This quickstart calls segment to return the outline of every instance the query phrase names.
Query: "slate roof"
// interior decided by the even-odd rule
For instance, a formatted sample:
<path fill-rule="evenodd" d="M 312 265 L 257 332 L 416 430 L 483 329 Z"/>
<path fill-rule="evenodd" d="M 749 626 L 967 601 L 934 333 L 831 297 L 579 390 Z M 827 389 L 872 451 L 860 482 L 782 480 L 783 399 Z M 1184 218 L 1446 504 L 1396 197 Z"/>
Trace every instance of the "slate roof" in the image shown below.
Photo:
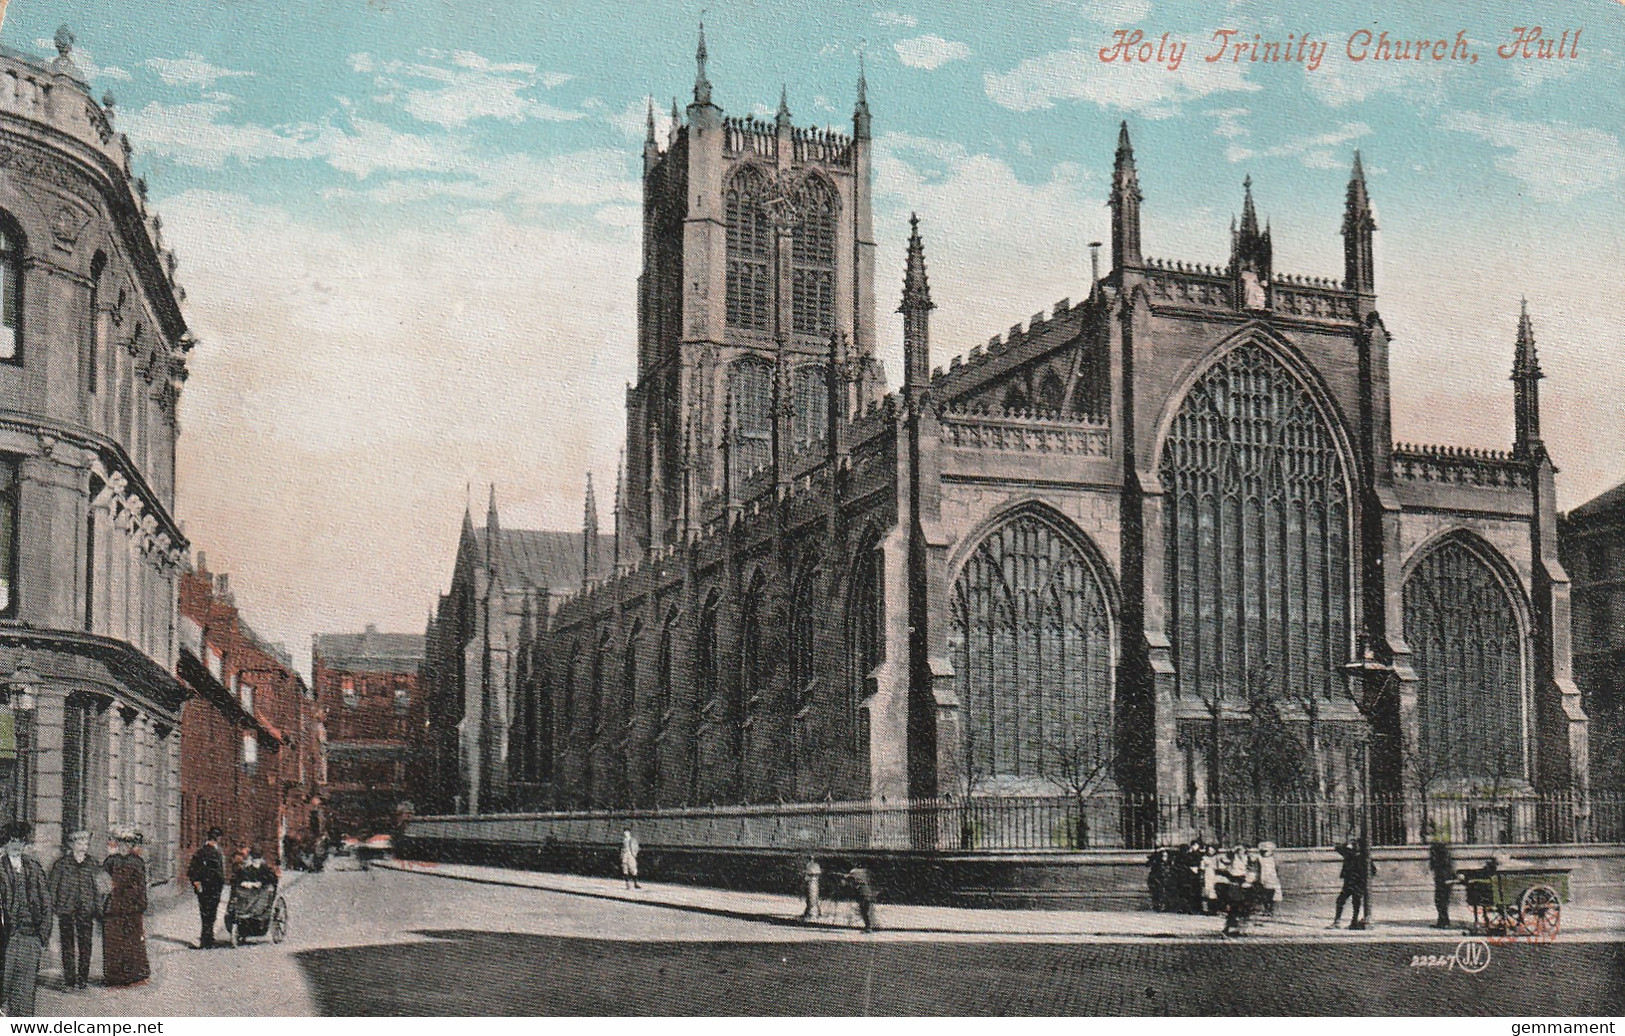
<path fill-rule="evenodd" d="M 1580 505 L 1569 511 L 1566 517 L 1570 519 L 1584 518 L 1607 513 L 1625 506 L 1625 483 L 1621 483 L 1587 502 Z"/>
<path fill-rule="evenodd" d="M 381 633 L 370 627 L 364 632 L 353 634 L 317 634 L 314 638 L 314 652 L 330 665 L 347 662 L 353 665 L 362 661 L 412 663 L 425 659 L 425 638 L 423 634 Z"/>
<path fill-rule="evenodd" d="M 509 586 L 524 585 L 548 588 L 552 593 L 577 591 L 583 583 L 583 533 L 536 530 L 500 529 L 497 561 L 504 584 Z M 613 563 L 613 536 L 600 533 L 597 538 L 598 570 L 591 575 L 601 579 L 608 575 Z M 487 528 L 474 530 L 476 549 L 481 560 L 485 556 Z"/>

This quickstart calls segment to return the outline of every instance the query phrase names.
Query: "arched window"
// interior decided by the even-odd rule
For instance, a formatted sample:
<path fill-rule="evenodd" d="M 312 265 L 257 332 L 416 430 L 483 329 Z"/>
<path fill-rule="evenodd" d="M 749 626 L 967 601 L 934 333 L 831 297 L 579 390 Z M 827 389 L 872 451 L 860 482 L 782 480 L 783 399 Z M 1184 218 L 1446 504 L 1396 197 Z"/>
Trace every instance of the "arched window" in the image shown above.
<path fill-rule="evenodd" d="M 22 358 L 21 327 L 21 303 L 23 258 L 22 239 L 7 215 L 0 213 L 0 361 L 20 363 Z"/>
<path fill-rule="evenodd" d="M 730 370 L 730 408 L 733 424 L 734 473 L 736 479 L 742 479 L 770 462 L 772 455 L 772 395 L 773 367 L 757 357 L 745 356 L 734 362 Z"/>
<path fill-rule="evenodd" d="M 602 732 L 602 714 L 607 690 L 606 686 L 611 645 L 610 634 L 606 631 L 601 634 L 592 658 L 591 669 L 590 696 L 587 705 L 587 733 L 590 743 L 596 744 Z"/>
<path fill-rule="evenodd" d="M 1065 398 L 1065 391 L 1063 383 L 1054 371 L 1047 371 L 1040 384 L 1038 399 L 1040 408 L 1046 411 L 1059 411 L 1063 409 Z"/>
<path fill-rule="evenodd" d="M 660 731 L 664 732 L 671 722 L 674 696 L 673 678 L 674 672 L 675 628 L 678 616 L 675 609 L 669 612 L 661 627 L 656 665 L 656 699 L 657 719 Z"/>
<path fill-rule="evenodd" d="M 1076 777 L 1094 776 L 1110 765 L 1112 738 L 1113 636 L 1108 599 L 1100 577 L 1077 545 L 1045 518 L 1024 511 L 993 529 L 968 557 L 954 583 L 951 604 L 950 653 L 966 718 L 966 769 L 970 781 L 984 785 L 1022 778 L 1065 785 Z"/>
<path fill-rule="evenodd" d="M 708 597 L 702 610 L 696 636 L 695 651 L 696 705 L 701 706 L 716 701 L 720 693 L 720 667 L 718 629 L 719 597 L 714 589 Z"/>
<path fill-rule="evenodd" d="M 87 392 L 93 395 L 98 392 L 101 365 L 105 352 L 107 318 L 102 309 L 105 298 L 105 271 L 107 260 L 105 253 L 99 251 L 93 256 L 90 273 L 91 279 L 89 301 L 85 372 Z"/>
<path fill-rule="evenodd" d="M 863 738 L 861 706 L 868 693 L 868 677 L 884 658 L 884 602 L 881 578 L 881 553 L 876 543 L 858 552 L 854 562 L 847 604 L 848 676 L 842 716 L 854 750 L 864 754 L 869 749 Z"/>
<path fill-rule="evenodd" d="M 792 292 L 792 329 L 795 334 L 826 338 L 834 327 L 834 286 L 836 262 L 836 236 L 838 200 L 832 187 L 821 178 L 811 177 L 805 183 L 799 201 L 799 220 L 793 228 L 791 264 Z"/>
<path fill-rule="evenodd" d="M 798 698 L 806 693 L 815 677 L 815 655 L 817 620 L 817 587 L 819 572 L 817 558 L 809 558 L 802 563 L 792 584 L 789 603 L 790 615 L 789 659 L 790 693 Z"/>
<path fill-rule="evenodd" d="M 1166 581 L 1179 692 L 1211 700 L 1243 700 L 1264 691 L 1305 695 L 1324 691 L 1328 674 L 1349 659 L 1352 550 L 1347 479 L 1336 436 L 1306 389 L 1264 347 L 1253 345 L 1233 349 L 1206 371 L 1182 401 L 1163 449 L 1160 472 L 1164 490 Z"/>
<path fill-rule="evenodd" d="M 741 721 L 748 717 L 758 708 L 767 680 L 767 667 L 763 652 L 763 614 L 767 592 L 765 576 L 759 567 L 752 575 L 743 604 L 744 608 L 740 626 L 740 680 L 735 715 Z"/>
<path fill-rule="evenodd" d="M 793 399 L 794 403 L 793 440 L 796 449 L 824 442 L 828 437 L 829 394 L 827 369 L 823 364 L 809 363 L 797 367 L 793 373 Z"/>
<path fill-rule="evenodd" d="M 1422 558 L 1403 585 L 1404 633 L 1413 650 L 1413 664 L 1418 677 L 1419 760 L 1424 779 L 1456 778 L 1527 779 L 1525 666 L 1521 625 L 1512 595 L 1480 553 L 1459 539 L 1447 539 Z"/>
<path fill-rule="evenodd" d="M 771 220 L 763 204 L 767 182 L 756 168 L 744 167 L 732 177 L 725 192 L 726 246 L 726 311 L 728 326 L 757 331 L 773 331 L 772 296 L 774 232 Z"/>
<path fill-rule="evenodd" d="M 635 622 L 627 638 L 623 658 L 620 697 L 620 715 L 623 727 L 623 736 L 628 739 L 632 737 L 635 724 L 639 650 L 643 629 L 642 622 Z"/>
<path fill-rule="evenodd" d="M 567 654 L 563 675 L 563 684 L 560 706 L 562 726 L 567 738 L 574 740 L 578 727 L 579 718 L 576 713 L 577 704 L 576 699 L 577 672 L 581 662 L 579 644 L 572 643 Z"/>

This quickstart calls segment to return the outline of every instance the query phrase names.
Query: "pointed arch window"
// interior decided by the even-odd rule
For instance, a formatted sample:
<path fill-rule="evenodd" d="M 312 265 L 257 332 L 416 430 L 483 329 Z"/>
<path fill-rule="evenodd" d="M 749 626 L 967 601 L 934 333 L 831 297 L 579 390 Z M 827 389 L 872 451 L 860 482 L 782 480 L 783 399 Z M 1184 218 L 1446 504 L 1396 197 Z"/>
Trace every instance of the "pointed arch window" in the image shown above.
<path fill-rule="evenodd" d="M 792 377 L 794 406 L 793 427 L 794 448 L 799 449 L 824 442 L 828 436 L 829 396 L 827 369 L 823 364 L 809 363 L 796 367 Z"/>
<path fill-rule="evenodd" d="M 768 464 L 772 456 L 773 367 L 756 356 L 745 356 L 735 361 L 730 371 L 730 411 L 733 423 L 734 477 L 740 480 Z"/>
<path fill-rule="evenodd" d="M 854 563 L 847 605 L 848 658 L 849 664 L 846 692 L 842 705 L 842 718 L 854 750 L 861 754 L 869 750 L 862 733 L 862 704 L 868 695 L 870 675 L 884 658 L 884 599 L 881 575 L 881 553 L 877 543 L 859 551 Z"/>
<path fill-rule="evenodd" d="M 764 204 L 767 183 L 759 170 L 745 166 L 730 180 L 725 193 L 726 245 L 726 313 L 728 326 L 766 332 L 772 330 L 773 224 Z"/>
<path fill-rule="evenodd" d="M 1528 779 L 1526 670 L 1522 624 L 1510 592 L 1480 553 L 1455 538 L 1435 547 L 1418 563 L 1403 585 L 1404 635 L 1414 651 L 1412 662 L 1418 677 L 1419 756 L 1424 779 L 1476 778 L 1500 781 Z"/>
<path fill-rule="evenodd" d="M 714 589 L 708 597 L 702 610 L 696 636 L 695 647 L 696 654 L 695 665 L 697 705 L 702 706 L 716 701 L 720 694 L 720 669 L 718 623 L 719 597 Z"/>
<path fill-rule="evenodd" d="M 627 638 L 622 663 L 622 676 L 620 692 L 620 713 L 623 729 L 623 737 L 631 739 L 635 725 L 639 654 L 643 631 L 642 622 L 635 622 Z"/>
<path fill-rule="evenodd" d="M 1348 659 L 1352 644 L 1350 586 L 1353 557 L 1347 473 L 1336 435 L 1305 387 L 1261 345 L 1233 348 L 1209 368 L 1185 396 L 1170 429 L 1161 459 L 1166 537 L 1165 572 L 1178 685 L 1182 695 L 1219 700 L 1243 699 L 1261 683 L 1300 696 L 1324 691 L 1327 675 Z"/>
<path fill-rule="evenodd" d="M 672 718 L 674 695 L 673 679 L 674 675 L 675 630 L 678 613 L 673 609 L 667 616 L 661 627 L 656 664 L 656 705 L 659 728 L 662 733 L 668 728 Z"/>
<path fill-rule="evenodd" d="M 799 201 L 799 220 L 793 229 L 791 254 L 792 328 L 795 334 L 826 338 L 834 327 L 834 289 L 836 261 L 836 233 L 839 202 L 833 188 L 821 178 L 811 176 L 803 187 Z"/>
<path fill-rule="evenodd" d="M 966 772 L 973 786 L 994 786 L 1012 780 L 1063 782 L 1073 775 L 1108 767 L 1111 761 L 1114 664 L 1112 618 L 1103 580 L 1075 542 L 1042 516 L 1024 511 L 990 531 L 967 558 L 954 583 L 951 599 L 950 654 L 967 723 L 965 737 Z"/>

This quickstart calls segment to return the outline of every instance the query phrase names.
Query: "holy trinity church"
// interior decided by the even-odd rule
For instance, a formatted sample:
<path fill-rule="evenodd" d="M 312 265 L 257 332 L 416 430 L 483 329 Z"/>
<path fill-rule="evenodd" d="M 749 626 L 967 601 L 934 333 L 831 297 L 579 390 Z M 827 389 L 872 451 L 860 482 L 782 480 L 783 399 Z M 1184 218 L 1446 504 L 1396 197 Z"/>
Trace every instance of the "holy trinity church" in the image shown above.
<path fill-rule="evenodd" d="M 899 295 L 875 292 L 871 116 L 860 76 L 850 135 L 797 126 L 783 101 L 773 122 L 726 114 L 713 97 L 702 36 L 692 101 L 660 141 L 651 116 L 643 153 L 644 226 L 635 383 L 627 388 L 625 469 L 615 489 L 612 531 L 600 531 L 590 488 L 583 534 L 541 533 L 465 525 L 456 581 L 430 628 L 432 677 L 447 703 L 446 809 L 568 809 L 837 800 L 896 803 L 951 794 L 1030 794 L 1069 785 L 1083 771 L 1105 786 L 1176 801 L 1293 794 L 1350 795 L 1368 770 L 1371 790 L 1405 798 L 1494 784 L 1510 795 L 1586 788 L 1586 721 L 1570 673 L 1568 586 L 1556 559 L 1552 464 L 1541 438 L 1535 334 L 1529 314 L 1504 314 L 1517 406 L 1510 452 L 1394 444 L 1390 426 L 1389 338 L 1375 296 L 1372 205 L 1356 154 L 1341 219 L 1346 264 L 1338 280 L 1280 272 L 1247 183 L 1227 260 L 1220 266 L 1147 257 L 1141 239 L 1142 192 L 1127 125 L 1118 133 L 1111 193 L 1111 264 L 1078 292 L 933 370 L 926 246 L 932 213 L 913 228 Z M 875 306 L 896 300 L 905 322 L 902 389 L 890 394 L 875 355 Z"/>

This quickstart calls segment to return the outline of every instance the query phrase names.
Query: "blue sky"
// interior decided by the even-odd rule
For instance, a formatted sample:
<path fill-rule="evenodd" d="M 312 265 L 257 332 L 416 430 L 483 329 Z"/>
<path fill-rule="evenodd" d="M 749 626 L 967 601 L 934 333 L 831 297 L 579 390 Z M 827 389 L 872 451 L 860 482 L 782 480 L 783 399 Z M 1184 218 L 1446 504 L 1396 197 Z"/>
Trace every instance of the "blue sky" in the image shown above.
<path fill-rule="evenodd" d="M 43 55 L 58 24 L 69 23 L 97 94 L 109 89 L 177 251 L 199 346 L 182 407 L 181 516 L 213 567 L 232 570 L 255 623 L 299 648 L 313 631 L 379 625 L 416 629 L 446 583 L 466 486 L 496 483 L 505 522 L 574 528 L 583 472 L 612 484 L 623 383 L 632 375 L 639 146 L 647 97 L 663 112 L 690 92 L 697 4 L 415 0 L 12 1 L 0 39 Z M 919 210 L 937 304 L 933 339 L 938 363 L 1056 301 L 1086 292 L 1088 241 L 1108 239 L 1104 195 L 1118 120 L 1130 121 L 1144 190 L 1147 253 L 1221 264 L 1245 174 L 1274 230 L 1278 270 L 1340 276 L 1339 221 L 1351 150 L 1361 148 L 1379 218 L 1378 292 L 1394 345 L 1396 439 L 1494 446 L 1510 442 L 1509 364 L 1519 295 L 1528 295 L 1546 369 L 1547 435 L 1560 466 L 1560 503 L 1570 507 L 1625 477 L 1625 305 L 1619 297 L 1625 178 L 1625 4 L 1615 0 L 1536 4 L 1205 4 L 1152 0 L 808 4 L 707 0 L 714 97 L 729 113 L 770 112 L 784 83 L 797 122 L 848 128 L 860 50 L 865 53 L 874 121 L 883 357 L 899 372 L 894 308 L 908 211 Z M 1352 62 L 1345 45 L 1360 30 L 1406 39 L 1469 39 L 1477 62 Z M 1221 28 L 1240 41 L 1308 38 L 1327 47 L 1321 64 L 1205 61 Z M 1186 44 L 1180 68 L 1100 61 L 1117 29 Z M 1534 24 L 1550 36 L 1581 30 L 1576 58 L 1503 60 L 1495 49 Z"/>

